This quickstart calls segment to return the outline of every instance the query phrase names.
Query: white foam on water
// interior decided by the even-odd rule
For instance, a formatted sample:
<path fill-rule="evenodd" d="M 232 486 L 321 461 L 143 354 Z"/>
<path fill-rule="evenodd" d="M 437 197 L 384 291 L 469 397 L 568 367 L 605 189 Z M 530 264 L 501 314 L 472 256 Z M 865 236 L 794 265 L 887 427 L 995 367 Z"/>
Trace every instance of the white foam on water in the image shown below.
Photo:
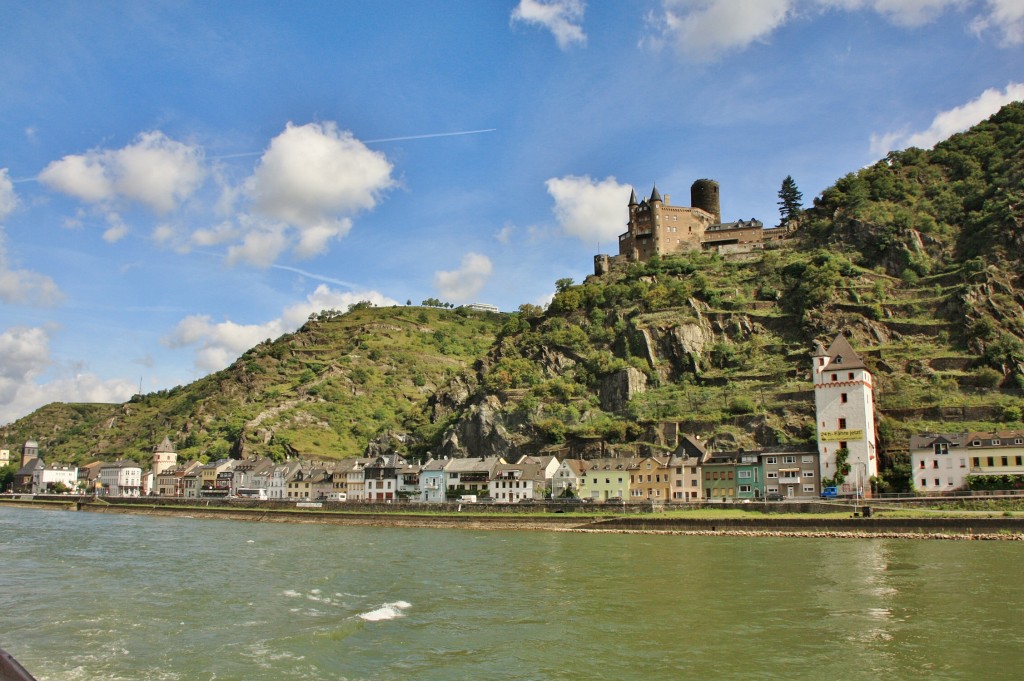
<path fill-rule="evenodd" d="M 405 616 L 403 610 L 412 607 L 410 603 L 403 601 L 398 601 L 391 603 L 387 603 L 376 609 L 359 615 L 360 618 L 366 621 L 385 621 Z"/>
<path fill-rule="evenodd" d="M 292 598 L 300 597 L 302 595 L 298 592 L 293 590 L 287 590 L 283 592 L 284 596 Z"/>

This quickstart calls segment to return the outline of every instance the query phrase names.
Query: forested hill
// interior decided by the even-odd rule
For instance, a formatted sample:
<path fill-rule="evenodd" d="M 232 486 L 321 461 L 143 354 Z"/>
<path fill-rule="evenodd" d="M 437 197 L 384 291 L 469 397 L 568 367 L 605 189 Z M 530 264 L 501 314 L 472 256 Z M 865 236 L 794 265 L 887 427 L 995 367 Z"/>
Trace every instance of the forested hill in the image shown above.
<path fill-rule="evenodd" d="M 578 283 L 562 279 L 547 311 L 527 304 L 511 315 L 422 307 L 372 309 L 362 305 L 345 314 L 325 313 L 295 333 L 253 348 L 229 368 L 184 387 L 134 398 L 126 405 L 49 405 L 7 427 L 8 443 L 35 437 L 49 460 L 79 460 L 126 455 L 141 459 L 167 433 L 186 457 L 262 454 L 343 457 L 388 447 L 419 457 L 501 454 L 555 448 L 584 455 L 660 447 L 656 423 L 670 420 L 722 447 L 807 443 L 814 435 L 808 356 L 815 340 L 829 341 L 843 331 L 877 376 L 883 463 L 898 462 L 910 431 L 1021 427 L 1024 359 L 1024 104 L 1014 103 L 985 122 L 928 150 L 895 151 L 874 165 L 841 178 L 798 218 L 793 236 L 764 251 L 731 260 L 705 251 L 635 265 Z M 890 468 L 890 481 L 897 485 L 901 473 Z"/>

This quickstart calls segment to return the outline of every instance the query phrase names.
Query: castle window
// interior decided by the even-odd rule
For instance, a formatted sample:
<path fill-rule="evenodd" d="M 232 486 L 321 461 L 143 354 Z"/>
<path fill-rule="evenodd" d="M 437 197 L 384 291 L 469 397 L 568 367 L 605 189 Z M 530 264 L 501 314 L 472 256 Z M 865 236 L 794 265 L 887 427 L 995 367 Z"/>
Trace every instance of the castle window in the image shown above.
<path fill-rule="evenodd" d="M 848 394 L 846 393 L 841 393 L 841 403 L 847 403 L 848 401 Z"/>
<path fill-rule="evenodd" d="M 835 382 L 835 381 L 839 380 L 837 378 L 837 374 L 833 373 L 832 375 L 831 373 L 831 381 Z"/>

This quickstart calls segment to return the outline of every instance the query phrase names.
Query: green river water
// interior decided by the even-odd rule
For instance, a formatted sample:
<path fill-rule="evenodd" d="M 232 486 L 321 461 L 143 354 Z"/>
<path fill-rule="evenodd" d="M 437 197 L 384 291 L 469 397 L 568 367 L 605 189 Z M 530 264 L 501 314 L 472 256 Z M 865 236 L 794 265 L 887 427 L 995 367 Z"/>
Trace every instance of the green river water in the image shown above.
<path fill-rule="evenodd" d="M 291 525 L 0 508 L 0 644 L 41 680 L 454 679 L 1024 679 L 1024 543 L 621 535 Z"/>

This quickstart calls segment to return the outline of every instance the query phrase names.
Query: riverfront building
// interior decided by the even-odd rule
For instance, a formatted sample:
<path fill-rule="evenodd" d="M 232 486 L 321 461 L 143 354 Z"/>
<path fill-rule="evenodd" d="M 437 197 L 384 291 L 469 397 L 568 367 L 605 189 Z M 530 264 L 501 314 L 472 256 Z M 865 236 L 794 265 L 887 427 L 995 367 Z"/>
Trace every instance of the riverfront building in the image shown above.
<path fill-rule="evenodd" d="M 1024 431 L 940 433 L 913 435 L 910 440 L 910 447 L 913 487 L 918 493 L 933 493 L 966 489 L 969 482 L 969 476 L 982 477 L 1009 475 L 1024 476 Z"/>

